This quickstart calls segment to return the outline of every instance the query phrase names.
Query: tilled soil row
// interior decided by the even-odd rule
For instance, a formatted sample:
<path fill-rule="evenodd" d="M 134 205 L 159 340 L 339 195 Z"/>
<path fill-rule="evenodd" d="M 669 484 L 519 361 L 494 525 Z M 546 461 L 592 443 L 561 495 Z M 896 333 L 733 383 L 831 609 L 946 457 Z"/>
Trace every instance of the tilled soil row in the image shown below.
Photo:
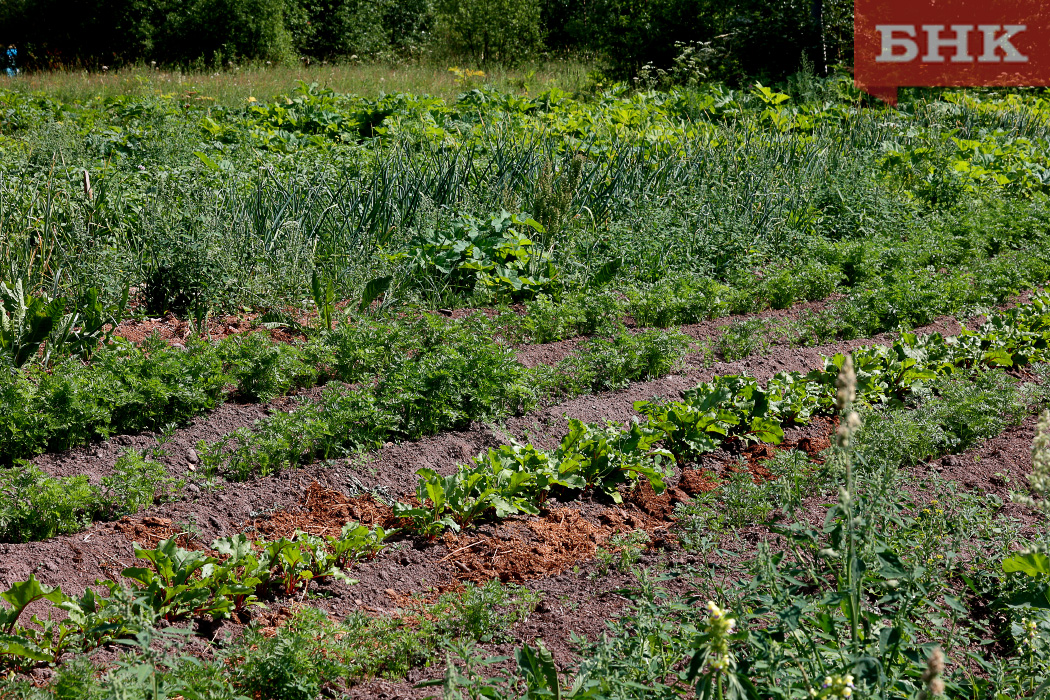
<path fill-rule="evenodd" d="M 30 461 L 52 476 L 86 475 L 94 482 L 109 474 L 119 456 L 127 449 L 148 450 L 160 448 L 155 460 L 165 465 L 172 474 L 192 473 L 191 467 L 196 464 L 196 444 L 201 440 L 212 442 L 237 429 L 251 426 L 258 420 L 275 411 L 292 409 L 298 401 L 315 399 L 320 393 L 321 387 L 314 387 L 264 404 L 225 403 L 210 413 L 197 417 L 165 438 L 150 433 L 119 435 L 105 441 L 72 450 L 41 454 Z M 801 303 L 784 310 L 769 310 L 754 314 L 725 317 L 701 323 L 679 327 L 679 331 L 699 342 L 717 337 L 723 327 L 739 321 L 754 318 L 792 319 L 822 308 L 829 301 Z M 189 324 L 170 315 L 164 318 L 124 323 L 118 329 L 118 334 L 140 343 L 154 331 L 171 344 L 183 342 L 190 331 Z M 576 338 L 543 344 L 519 346 L 517 360 L 529 368 L 545 364 L 554 365 L 576 352 L 586 337 Z M 209 332 L 216 338 L 258 330 L 249 321 L 229 317 L 210 321 Z M 473 312 L 482 313 L 491 310 L 458 310 L 452 315 L 458 318 Z M 699 359 L 686 359 L 694 365 L 699 366 Z M 739 363 L 724 363 L 726 367 L 735 366 Z"/>
<path fill-rule="evenodd" d="M 258 420 L 277 410 L 290 410 L 298 400 L 316 398 L 320 393 L 320 387 L 313 388 L 263 404 L 224 403 L 211 413 L 197 417 L 165 438 L 149 433 L 119 435 L 92 445 L 61 452 L 46 453 L 29 460 L 51 476 L 87 475 L 93 483 L 109 474 L 121 453 L 128 449 L 147 450 L 160 447 L 155 460 L 165 465 L 172 474 L 181 474 L 197 463 L 195 445 L 201 440 L 212 442 L 239 428 L 250 427 Z M 840 297 L 836 295 L 822 301 L 800 303 L 786 309 L 731 316 L 679 327 L 679 331 L 699 342 L 717 337 L 722 328 L 737 322 L 754 318 L 797 319 L 805 314 L 821 310 Z M 193 330 L 189 323 L 170 314 L 165 317 L 126 321 L 117 328 L 116 334 L 139 344 L 154 333 L 170 344 L 182 344 Z M 526 344 L 518 347 L 517 360 L 529 369 L 544 364 L 553 365 L 575 353 L 586 336 L 543 344 Z M 208 336 L 219 340 L 230 335 L 261 331 L 254 321 L 257 316 L 209 318 Z M 495 314 L 493 309 L 458 309 L 445 314 L 453 318 L 461 318 L 476 313 Z M 288 342 L 298 337 L 279 330 L 269 332 L 274 340 Z M 626 319 L 630 327 L 636 327 L 631 319 Z M 516 312 L 525 313 L 522 306 Z M 728 367 L 738 363 L 724 363 Z"/>
<path fill-rule="evenodd" d="M 316 399 L 321 393 L 319 386 L 265 404 L 225 403 L 209 414 L 200 416 L 161 439 L 156 434 L 120 435 L 99 443 L 62 452 L 42 454 L 30 461 L 52 476 L 86 475 L 93 483 L 111 473 L 114 463 L 126 449 L 148 450 L 159 449 L 155 459 L 166 466 L 170 474 L 193 478 L 197 461 L 196 446 L 199 441 L 213 442 L 239 428 L 250 427 L 258 420 L 273 412 L 291 410 L 302 400 Z M 532 435 L 537 429 L 534 423 L 550 425 L 552 420 L 564 414 L 587 421 L 609 420 L 622 421 L 634 413 L 608 415 L 601 409 L 607 397 L 631 396 L 627 403 L 656 396 L 677 396 L 681 391 L 713 376 L 746 372 L 762 379 L 781 371 L 808 370 L 819 366 L 821 357 L 875 342 L 892 342 L 896 333 L 885 333 L 872 338 L 841 342 L 808 348 L 775 347 L 769 354 L 731 362 L 718 362 L 706 367 L 699 355 L 687 355 L 684 373 L 651 382 L 636 383 L 622 392 L 584 396 L 506 421 L 506 429 L 513 436 Z M 518 353 L 519 362 L 528 367 L 556 363 L 572 354 L 584 339 L 576 339 L 522 348 Z M 769 311 L 747 317 L 729 317 L 677 329 L 698 342 L 718 336 L 721 328 L 741 318 L 802 315 L 813 303 L 781 311 Z M 960 327 L 956 319 L 943 316 L 917 332 L 955 334 Z M 467 440 L 465 456 L 455 458 L 461 461 L 492 445 L 492 436 L 483 428 L 483 439 Z M 429 443 L 439 437 L 413 442 L 427 452 Z M 381 478 L 377 485 L 389 488 L 397 484 Z M 386 462 L 384 448 L 376 459 L 380 463 Z M 477 435 L 477 428 L 466 434 Z"/>

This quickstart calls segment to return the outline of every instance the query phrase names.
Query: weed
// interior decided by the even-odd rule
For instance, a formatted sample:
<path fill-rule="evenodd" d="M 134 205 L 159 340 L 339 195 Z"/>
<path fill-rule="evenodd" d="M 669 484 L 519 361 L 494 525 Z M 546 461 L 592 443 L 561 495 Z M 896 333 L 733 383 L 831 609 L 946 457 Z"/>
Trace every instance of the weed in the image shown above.
<path fill-rule="evenodd" d="M 643 530 L 637 530 L 627 533 L 613 535 L 604 546 L 598 548 L 595 555 L 596 567 L 595 576 L 606 576 L 612 569 L 622 573 L 630 571 L 640 560 L 641 556 L 650 540 L 649 534 Z"/>
<path fill-rule="evenodd" d="M 502 643 L 514 639 L 511 630 L 515 623 L 527 617 L 542 599 L 542 595 L 527 588 L 511 584 L 501 584 L 496 581 L 489 581 L 481 585 L 466 584 L 463 592 L 442 596 L 433 608 L 437 618 L 437 628 L 443 634 L 451 638 L 465 637 L 478 642 Z"/>
<path fill-rule="evenodd" d="M 811 461 L 806 453 L 799 450 L 778 450 L 772 459 L 764 464 L 773 476 L 774 502 L 789 518 L 794 517 L 797 510 L 806 498 L 816 494 L 827 492 L 831 484 L 830 474 L 819 465 Z"/>
<path fill-rule="evenodd" d="M 762 355 L 769 351 L 770 342 L 767 337 L 766 322 L 761 319 L 743 320 L 721 327 L 719 335 L 713 344 L 713 350 L 725 361 L 730 362 L 749 357 L 756 354 Z"/>

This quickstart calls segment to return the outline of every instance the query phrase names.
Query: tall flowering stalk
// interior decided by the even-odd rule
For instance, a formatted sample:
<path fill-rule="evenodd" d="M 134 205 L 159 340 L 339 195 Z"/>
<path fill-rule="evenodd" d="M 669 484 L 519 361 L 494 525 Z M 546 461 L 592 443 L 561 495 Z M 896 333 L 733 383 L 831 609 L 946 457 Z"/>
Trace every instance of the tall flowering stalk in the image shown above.
<path fill-rule="evenodd" d="M 815 689 L 810 691 L 810 697 L 821 700 L 832 698 L 852 698 L 854 689 L 854 679 L 852 675 L 837 675 L 827 676 L 819 690 Z"/>
<path fill-rule="evenodd" d="M 696 651 L 692 659 L 688 675 L 688 681 L 696 683 L 697 698 L 714 700 L 735 699 L 749 697 L 743 686 L 747 681 L 739 678 L 736 674 L 736 659 L 730 649 L 730 642 L 736 628 L 736 620 L 728 615 L 728 611 L 709 600 L 706 607 L 708 613 L 702 631 L 695 640 L 693 646 Z"/>
<path fill-rule="evenodd" d="M 846 473 L 845 484 L 839 489 L 838 509 L 844 520 L 845 532 L 845 550 L 842 554 L 843 570 L 841 579 L 845 584 L 849 602 L 849 619 L 852 642 L 855 648 L 860 641 L 859 628 L 861 595 L 860 582 L 857 578 L 861 568 L 853 564 L 857 556 L 853 494 L 854 490 L 852 442 L 855 434 L 862 424 L 859 414 L 851 408 L 856 398 L 857 381 L 852 355 L 848 355 L 838 375 L 836 382 L 837 387 L 836 406 L 840 416 L 840 423 L 835 437 L 839 456 L 844 464 Z"/>
<path fill-rule="evenodd" d="M 944 655 L 940 647 L 936 647 L 929 656 L 927 664 L 927 668 L 922 677 L 924 687 L 919 696 L 919 700 L 932 700 L 937 697 L 943 696 L 945 691 L 944 682 L 942 678 L 945 671 L 945 660 Z"/>

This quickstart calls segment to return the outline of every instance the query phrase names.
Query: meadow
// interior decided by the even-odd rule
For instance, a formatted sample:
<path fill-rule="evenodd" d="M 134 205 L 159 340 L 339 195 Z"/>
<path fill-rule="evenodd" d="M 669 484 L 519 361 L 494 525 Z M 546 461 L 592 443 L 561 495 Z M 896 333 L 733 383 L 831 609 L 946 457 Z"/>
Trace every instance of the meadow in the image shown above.
<path fill-rule="evenodd" d="M 255 67 L 193 75 L 141 67 L 103 73 L 32 74 L 0 83 L 0 589 L 0 697 L 23 698 L 908 698 L 1042 698 L 1050 686 L 1050 579 L 1044 497 L 1050 482 L 1050 302 L 1050 102 L 1043 91 L 906 91 L 898 109 L 873 104 L 842 77 L 795 76 L 779 87 L 599 85 L 582 65 L 563 63 L 512 71 L 366 66 Z"/>

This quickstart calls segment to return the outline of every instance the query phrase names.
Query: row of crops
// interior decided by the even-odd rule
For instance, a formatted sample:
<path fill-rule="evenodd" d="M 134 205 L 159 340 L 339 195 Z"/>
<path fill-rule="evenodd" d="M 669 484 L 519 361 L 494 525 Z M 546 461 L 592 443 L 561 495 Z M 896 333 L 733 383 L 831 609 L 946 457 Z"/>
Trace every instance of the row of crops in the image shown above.
<path fill-rule="evenodd" d="M 464 321 L 448 321 L 439 315 L 417 314 L 411 323 L 396 309 L 375 315 L 334 309 L 332 295 L 319 294 L 320 317 L 312 324 L 291 323 L 310 338 L 302 344 L 275 343 L 259 333 L 213 343 L 198 339 L 174 349 L 157 339 L 138 347 L 112 335 L 113 317 L 105 314 L 94 287 L 94 332 L 71 325 L 89 315 L 80 311 L 56 319 L 51 337 L 33 325 L 45 316 L 37 307 L 53 305 L 19 287 L 7 300 L 25 313 L 8 317 L 6 349 L 22 366 L 0 377 L 0 459 L 7 463 L 49 450 L 66 449 L 116 434 L 156 429 L 206 413 L 225 400 L 266 401 L 298 389 L 334 381 L 362 386 L 354 392 L 331 389 L 308 420 L 309 411 L 271 421 L 297 420 L 304 444 L 285 446 L 286 457 L 271 450 L 273 464 L 251 451 L 247 471 L 267 472 L 307 455 L 327 456 L 334 449 L 363 448 L 394 438 L 411 438 L 519 413 L 571 396 L 614 389 L 633 381 L 660 376 L 673 369 L 685 348 L 683 337 L 672 332 L 629 333 L 623 321 L 663 326 L 760 308 L 768 302 L 710 281 L 697 287 L 680 277 L 658 282 L 646 293 L 621 293 L 614 287 L 592 292 L 566 293 L 557 300 L 545 295 L 525 304 L 523 316 L 509 311 L 490 319 L 478 314 Z M 1017 228 L 1007 232 L 1015 244 L 994 253 L 982 247 L 970 265 L 958 260 L 919 258 L 919 262 L 951 265 L 951 269 L 915 265 L 916 258 L 896 256 L 882 266 L 881 279 L 857 274 L 857 285 L 838 299 L 789 323 L 752 321 L 730 325 L 710 350 L 727 360 L 745 356 L 775 337 L 797 345 L 818 344 L 926 324 L 940 315 L 966 313 L 990 307 L 1050 276 L 1050 250 L 1043 231 Z M 594 338 L 556 367 L 527 370 L 496 337 L 519 344 L 563 339 L 586 334 Z M 337 447 L 327 443 L 310 446 L 310 419 L 324 433 L 317 417 L 337 410 L 336 403 L 367 418 L 367 431 Z M 820 298 L 841 289 L 823 277 L 824 269 L 805 277 L 790 269 L 763 282 L 778 308 L 796 299 L 788 287 L 812 282 L 824 286 L 803 298 Z M 993 229 L 973 228 L 984 242 L 1011 222 L 998 221 Z M 78 344 L 53 342 L 60 335 L 79 335 Z M 856 264 L 863 264 L 869 251 L 860 246 Z"/>

